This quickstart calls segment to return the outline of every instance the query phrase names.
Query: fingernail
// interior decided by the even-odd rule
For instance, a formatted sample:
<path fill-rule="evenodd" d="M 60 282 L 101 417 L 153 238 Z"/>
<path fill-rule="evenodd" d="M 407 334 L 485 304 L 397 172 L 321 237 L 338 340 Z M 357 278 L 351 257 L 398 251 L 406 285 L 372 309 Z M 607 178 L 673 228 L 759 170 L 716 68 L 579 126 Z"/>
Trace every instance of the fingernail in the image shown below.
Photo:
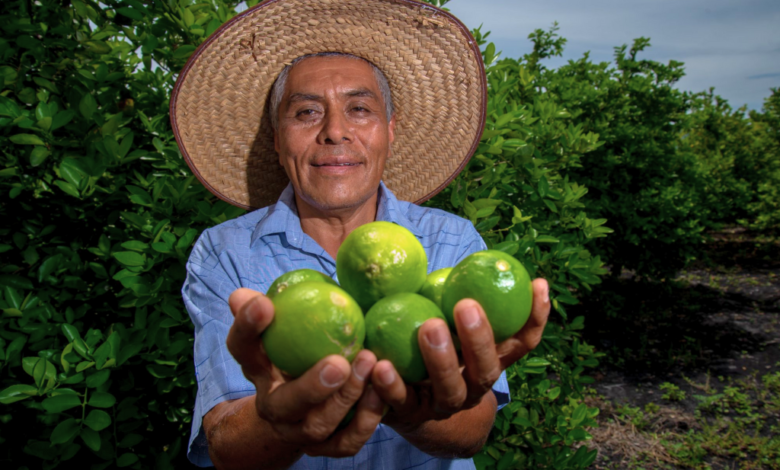
<path fill-rule="evenodd" d="M 395 374 L 392 369 L 388 368 L 388 369 L 379 372 L 378 376 L 379 380 L 382 385 L 388 386 L 394 382 L 395 378 Z"/>
<path fill-rule="evenodd" d="M 244 305 L 243 311 L 245 318 L 247 322 L 253 325 L 257 325 L 258 321 L 257 310 L 259 306 L 259 300 L 256 296 Z"/>
<path fill-rule="evenodd" d="M 547 284 L 545 284 L 544 293 L 544 303 L 549 303 L 549 285 Z"/>
<path fill-rule="evenodd" d="M 320 379 L 322 384 L 327 387 L 332 388 L 341 385 L 344 379 L 344 375 L 340 369 L 332 365 L 328 364 L 321 370 L 320 375 Z"/>
<path fill-rule="evenodd" d="M 358 359 L 353 365 L 353 373 L 359 380 L 364 381 L 366 377 L 370 372 L 372 368 L 372 364 L 371 361 L 364 359 Z"/>
<path fill-rule="evenodd" d="M 472 329 L 476 327 L 480 324 L 480 316 L 478 310 L 474 307 L 468 307 L 461 311 L 459 316 L 462 324 L 468 329 Z"/>
<path fill-rule="evenodd" d="M 427 331 L 425 335 L 427 341 L 432 348 L 439 349 L 444 349 L 448 345 L 449 341 L 449 334 L 446 327 L 440 326 L 433 329 Z"/>

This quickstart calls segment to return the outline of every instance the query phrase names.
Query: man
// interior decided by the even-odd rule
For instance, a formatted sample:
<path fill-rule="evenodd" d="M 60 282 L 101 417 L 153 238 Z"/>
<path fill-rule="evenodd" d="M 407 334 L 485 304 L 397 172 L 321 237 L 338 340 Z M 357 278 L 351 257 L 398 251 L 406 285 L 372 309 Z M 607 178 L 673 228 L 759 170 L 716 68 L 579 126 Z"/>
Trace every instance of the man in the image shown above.
<path fill-rule="evenodd" d="M 261 294 L 279 274 L 292 269 L 313 268 L 335 276 L 335 257 L 342 242 L 356 227 L 379 219 L 400 223 L 419 237 L 429 257 L 429 271 L 454 265 L 463 257 L 486 246 L 469 222 L 446 213 L 400 202 L 382 182 L 389 159 L 394 157 L 398 115 L 394 113 L 390 88 L 381 70 L 359 54 L 304 53 L 283 70 L 272 89 L 269 109 L 274 152 L 289 181 L 277 203 L 206 231 L 197 243 L 190 258 L 183 296 L 196 328 L 195 359 L 199 390 L 188 457 L 200 466 L 212 463 L 220 468 L 475 468 L 469 458 L 483 446 L 492 426 L 499 399 L 508 402 L 508 391 L 501 371 L 538 345 L 550 309 L 546 281 L 534 280 L 534 305 L 530 321 L 516 336 L 496 346 L 482 307 L 468 298 L 457 304 L 455 314 L 463 364 L 461 368 L 446 322 L 431 319 L 419 329 L 419 341 L 431 380 L 413 385 L 403 383 L 390 361 L 378 361 L 371 351 L 363 350 L 350 365 L 342 356 L 327 356 L 298 379 L 286 379 L 265 356 L 260 335 L 273 319 L 273 304 Z M 188 148 L 195 147 L 177 119 L 187 120 L 187 113 L 174 108 L 178 101 L 186 102 L 186 80 L 181 78 L 172 101 L 172 116 L 180 146 L 196 174 L 212 189 L 219 178 L 203 176 L 207 164 L 196 162 Z M 343 430 L 336 428 L 353 405 L 357 405 L 355 416 Z M 192 58 L 182 75 L 193 74 Z M 363 2 L 351 4 L 345 12 L 358 8 Z M 213 192 L 235 203 L 220 190 Z M 398 5 L 378 0 L 378 6 Z M 317 27 L 320 19 L 304 22 Z"/>

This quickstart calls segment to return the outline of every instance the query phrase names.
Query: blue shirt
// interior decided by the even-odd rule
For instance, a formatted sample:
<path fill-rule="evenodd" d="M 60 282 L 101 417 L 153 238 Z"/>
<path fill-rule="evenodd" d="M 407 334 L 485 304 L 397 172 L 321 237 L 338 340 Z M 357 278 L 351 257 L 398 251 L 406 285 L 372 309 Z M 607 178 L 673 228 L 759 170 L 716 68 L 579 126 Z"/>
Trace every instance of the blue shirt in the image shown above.
<path fill-rule="evenodd" d="M 182 291 L 183 299 L 195 328 L 194 359 L 198 388 L 187 455 L 191 462 L 199 466 L 211 466 L 207 441 L 202 426 L 202 417 L 216 405 L 226 400 L 241 398 L 255 393 L 255 386 L 245 378 L 240 367 L 227 350 L 226 339 L 234 318 L 228 307 L 228 297 L 236 288 L 245 287 L 264 293 L 278 276 L 295 269 L 309 268 L 325 273 L 337 280 L 335 262 L 330 255 L 302 230 L 297 212 L 292 186 L 288 185 L 276 204 L 249 213 L 204 231 L 194 246 L 187 265 L 187 275 Z M 410 230 L 422 243 L 428 257 L 428 272 L 452 266 L 471 253 L 485 249 L 484 241 L 469 221 L 437 209 L 419 207 L 411 203 L 400 201 L 381 182 L 379 190 L 376 220 L 393 222 Z M 368 468 L 374 470 L 427 469 L 475 469 L 472 459 L 439 459 L 423 453 L 387 426 L 379 424 L 375 432 L 356 456 L 340 459 L 303 456 L 291 469 L 345 469 Z M 493 388 L 500 408 L 509 401 L 509 387 L 503 373 Z"/>

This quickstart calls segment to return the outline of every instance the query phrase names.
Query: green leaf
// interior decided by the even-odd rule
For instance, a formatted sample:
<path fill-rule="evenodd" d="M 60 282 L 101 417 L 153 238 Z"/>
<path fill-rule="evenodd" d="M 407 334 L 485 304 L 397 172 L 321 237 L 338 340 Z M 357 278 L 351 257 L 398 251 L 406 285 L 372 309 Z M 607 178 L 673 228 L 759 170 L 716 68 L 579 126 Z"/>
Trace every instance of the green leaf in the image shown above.
<path fill-rule="evenodd" d="M 577 422 L 581 422 L 586 416 L 588 409 L 587 405 L 583 403 L 578 406 L 575 410 L 572 415 L 572 420 Z"/>
<path fill-rule="evenodd" d="M 542 358 L 538 357 L 533 357 L 528 359 L 524 365 L 527 367 L 540 367 L 549 366 L 550 362 Z"/>
<path fill-rule="evenodd" d="M 101 410 L 92 410 L 86 418 L 85 417 L 84 424 L 90 428 L 96 431 L 100 431 L 104 429 L 110 425 L 112 421 L 109 415 L 105 412 Z"/>
<path fill-rule="evenodd" d="M 137 10 L 131 7 L 116 8 L 117 13 L 119 13 L 129 18 L 136 20 L 143 20 L 143 14 Z"/>
<path fill-rule="evenodd" d="M 20 145 L 39 145 L 44 146 L 45 142 L 41 138 L 36 135 L 32 134 L 17 134 L 10 137 L 9 140 L 14 143 Z"/>
<path fill-rule="evenodd" d="M 80 199 L 80 195 L 78 191 L 75 186 L 68 182 L 63 180 L 57 180 L 53 182 L 64 192 L 69 195 Z"/>
<path fill-rule="evenodd" d="M 96 388 L 106 382 L 110 374 L 110 370 L 101 370 L 87 377 L 86 382 L 87 387 L 92 388 Z"/>
<path fill-rule="evenodd" d="M 116 398 L 110 393 L 104 392 L 94 391 L 90 397 L 88 404 L 91 406 L 99 408 L 109 408 L 113 406 L 116 402 Z"/>
<path fill-rule="evenodd" d="M 70 109 L 66 110 L 60 111 L 53 117 L 50 130 L 52 131 L 64 126 L 68 124 L 76 115 L 74 111 Z"/>
<path fill-rule="evenodd" d="M 31 374 L 37 386 L 41 387 L 45 381 L 52 380 L 56 378 L 56 367 L 52 363 L 45 359 L 41 358 L 37 358 L 32 369 Z"/>
<path fill-rule="evenodd" d="M 78 406 L 82 404 L 80 397 L 76 395 L 64 394 L 66 395 L 59 395 L 45 399 L 42 403 L 43 408 L 49 413 L 59 413 Z"/>
<path fill-rule="evenodd" d="M 144 254 L 140 254 L 136 252 L 126 251 L 114 253 L 113 255 L 122 265 L 129 266 L 144 266 L 146 261 L 146 257 Z"/>
<path fill-rule="evenodd" d="M 138 461 L 138 457 L 132 453 L 125 453 L 117 459 L 117 467 L 126 467 L 134 464 Z"/>
<path fill-rule="evenodd" d="M 78 364 L 76 368 L 76 372 L 81 372 L 85 370 L 87 370 L 95 365 L 95 361 L 83 361 Z"/>
<path fill-rule="evenodd" d="M 59 423 L 52 432 L 50 438 L 51 444 L 62 444 L 77 436 L 79 431 L 79 425 L 76 419 L 71 418 Z"/>
<path fill-rule="evenodd" d="M 79 104 L 79 110 L 83 117 L 89 120 L 97 109 L 97 103 L 94 97 L 90 93 L 86 93 L 82 98 Z"/>
<path fill-rule="evenodd" d="M 132 447 L 143 441 L 143 437 L 141 435 L 132 433 L 133 434 L 128 434 L 123 437 L 121 441 L 116 446 L 122 448 Z"/>
<path fill-rule="evenodd" d="M 0 274 L 0 285 L 5 286 L 12 288 L 19 289 L 33 289 L 33 285 L 29 278 L 24 277 L 16 275 L 6 274 Z"/>
<path fill-rule="evenodd" d="M 40 86 L 52 92 L 52 93 L 59 94 L 60 92 L 53 82 L 48 80 L 41 77 L 33 77 L 33 81 Z"/>
<path fill-rule="evenodd" d="M 188 8 L 184 8 L 183 16 L 183 20 L 186 26 L 188 27 L 192 26 L 195 20 L 194 15 L 190 9 Z"/>
<path fill-rule="evenodd" d="M 20 384 L 16 384 L 8 387 L 0 392 L 0 403 L 4 404 L 8 404 L 28 398 L 32 396 L 37 396 L 38 394 L 37 387 L 32 385 Z"/>
<path fill-rule="evenodd" d="M 77 329 L 73 325 L 67 324 L 62 324 L 61 328 L 63 333 L 70 343 L 77 339 L 82 339 Z"/>
<path fill-rule="evenodd" d="M 497 470 L 506 470 L 510 468 L 514 462 L 515 458 L 515 453 L 510 450 L 505 453 L 500 459 L 497 464 Z"/>
<path fill-rule="evenodd" d="M 38 166 L 45 161 L 45 160 L 51 153 L 46 147 L 40 146 L 35 146 L 31 153 L 30 160 L 30 165 L 34 167 Z"/>
<path fill-rule="evenodd" d="M 52 274 L 59 270 L 63 261 L 63 258 L 61 254 L 57 254 L 50 257 L 45 260 L 40 266 L 38 270 L 38 282 L 42 282 L 48 278 Z"/>
<path fill-rule="evenodd" d="M 535 239 L 536 243 L 558 243 L 561 241 L 560 240 L 552 236 L 546 235 L 541 235 L 543 236 L 539 236 Z"/>
<path fill-rule="evenodd" d="M 102 41 L 91 40 L 84 43 L 91 51 L 97 54 L 101 55 L 111 53 L 112 49 L 108 44 Z"/>
<path fill-rule="evenodd" d="M 148 249 L 149 245 L 140 241 L 135 240 L 131 240 L 121 244 L 122 247 L 131 250 L 135 251 L 142 252 Z"/>
<path fill-rule="evenodd" d="M 582 428 L 576 428 L 568 433 L 567 438 L 572 441 L 583 441 L 592 439 L 592 435 L 590 434 Z"/>
<path fill-rule="evenodd" d="M 178 47 L 173 54 L 174 59 L 187 59 L 192 53 L 197 48 L 193 45 L 183 45 Z"/>
<path fill-rule="evenodd" d="M 524 427 L 528 427 L 529 428 L 533 426 L 533 423 L 529 420 L 528 419 L 523 417 L 517 416 L 512 421 L 512 423 L 517 424 Z"/>
<path fill-rule="evenodd" d="M 544 176 L 540 178 L 540 179 L 537 186 L 539 194 L 541 197 L 545 197 L 547 194 L 549 190 L 549 184 L 546 178 Z"/>
<path fill-rule="evenodd" d="M 85 444 L 92 450 L 96 452 L 99 451 L 101 445 L 101 441 L 99 433 L 85 426 L 81 431 L 80 435 Z"/>
<path fill-rule="evenodd" d="M 86 177 L 86 172 L 82 170 L 82 163 L 73 158 L 67 158 L 62 161 L 59 167 L 61 177 L 70 183 L 76 188 L 80 188 L 82 184 L 82 180 Z"/>

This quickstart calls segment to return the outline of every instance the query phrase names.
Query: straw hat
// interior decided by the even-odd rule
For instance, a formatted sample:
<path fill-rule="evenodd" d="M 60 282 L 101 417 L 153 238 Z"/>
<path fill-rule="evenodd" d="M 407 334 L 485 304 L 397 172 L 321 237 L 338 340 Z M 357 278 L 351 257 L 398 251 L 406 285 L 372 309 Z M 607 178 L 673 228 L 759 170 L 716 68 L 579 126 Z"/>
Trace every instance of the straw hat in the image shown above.
<path fill-rule="evenodd" d="M 253 210 L 275 203 L 289 181 L 273 146 L 273 133 L 266 104 L 272 85 L 284 67 L 300 56 L 321 52 L 343 52 L 364 58 L 382 70 L 390 85 L 396 113 L 396 137 L 382 179 L 399 199 L 420 203 L 438 193 L 459 173 L 477 147 L 485 123 L 486 89 L 484 69 L 478 45 L 462 23 L 445 11 L 413 0 L 270 0 L 239 14 L 209 37 L 193 54 L 180 74 L 171 99 L 171 121 L 176 139 L 184 157 L 198 179 L 214 194 L 233 205 Z"/>

